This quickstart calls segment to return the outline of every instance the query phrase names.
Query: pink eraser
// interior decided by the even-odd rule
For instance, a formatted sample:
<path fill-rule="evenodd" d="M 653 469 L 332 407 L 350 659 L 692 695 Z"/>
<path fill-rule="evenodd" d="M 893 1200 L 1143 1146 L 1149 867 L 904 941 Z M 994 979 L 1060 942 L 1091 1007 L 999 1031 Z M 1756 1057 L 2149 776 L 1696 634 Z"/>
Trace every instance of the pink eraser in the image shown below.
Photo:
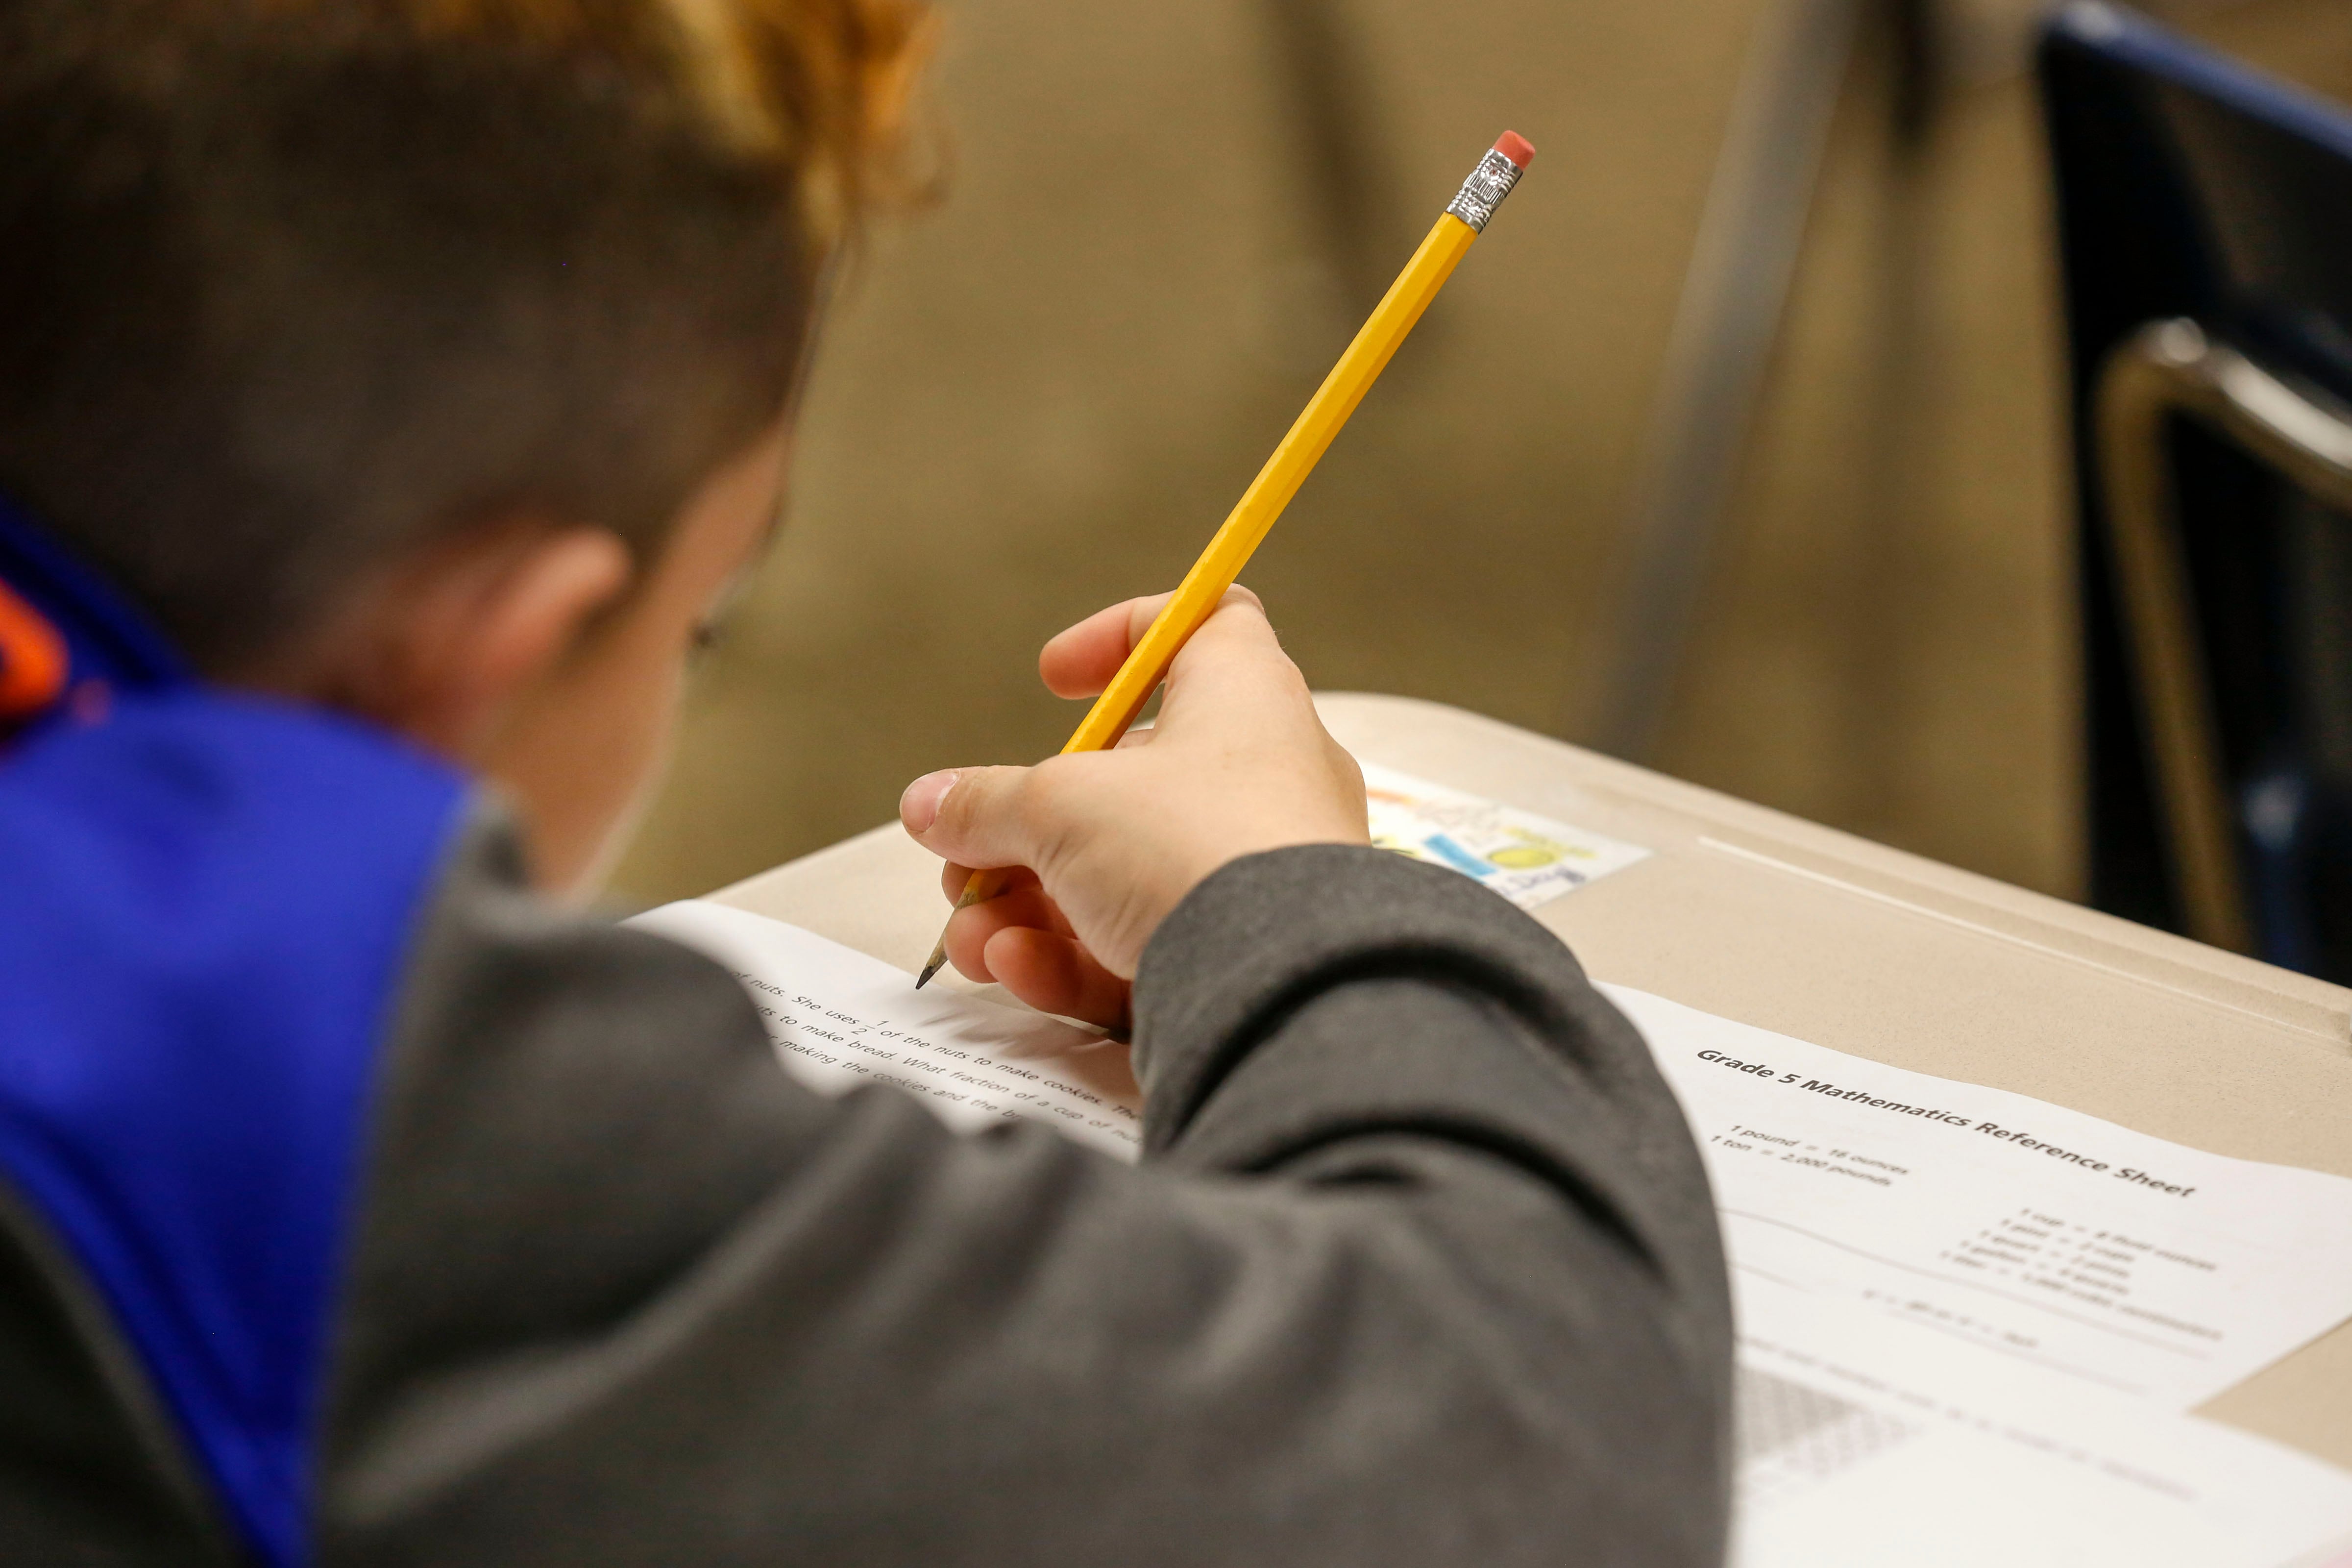
<path fill-rule="evenodd" d="M 1506 131 L 1494 145 L 1493 150 L 1502 155 L 1524 173 L 1531 163 L 1535 151 L 1528 141 L 1514 132 Z"/>

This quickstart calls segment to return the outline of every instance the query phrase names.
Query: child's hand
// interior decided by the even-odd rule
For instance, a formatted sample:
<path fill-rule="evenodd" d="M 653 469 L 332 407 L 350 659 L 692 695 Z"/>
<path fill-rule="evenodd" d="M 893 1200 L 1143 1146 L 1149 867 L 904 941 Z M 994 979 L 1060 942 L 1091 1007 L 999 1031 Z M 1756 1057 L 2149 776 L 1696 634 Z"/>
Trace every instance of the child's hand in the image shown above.
<path fill-rule="evenodd" d="M 912 837 L 948 861 L 942 883 L 950 901 L 961 894 L 971 868 L 1013 868 L 1003 894 L 955 914 L 948 929 L 948 953 L 959 971 L 978 981 L 995 980 L 1034 1007 L 1119 1028 L 1127 1023 L 1129 986 L 1145 945 L 1161 921 L 1194 885 L 1228 861 L 1256 851 L 1315 842 L 1368 842 L 1361 773 L 1322 727 L 1299 671 L 1282 651 L 1255 596 L 1237 587 L 1175 658 L 1154 729 L 1129 734 L 1115 752 L 1056 756 L 1034 767 L 992 767 L 933 773 L 910 784 L 901 801 L 901 818 Z M 1040 656 L 1046 686 L 1064 698 L 1098 694 L 1167 599 L 1165 595 L 1114 605 L 1055 637 Z"/>

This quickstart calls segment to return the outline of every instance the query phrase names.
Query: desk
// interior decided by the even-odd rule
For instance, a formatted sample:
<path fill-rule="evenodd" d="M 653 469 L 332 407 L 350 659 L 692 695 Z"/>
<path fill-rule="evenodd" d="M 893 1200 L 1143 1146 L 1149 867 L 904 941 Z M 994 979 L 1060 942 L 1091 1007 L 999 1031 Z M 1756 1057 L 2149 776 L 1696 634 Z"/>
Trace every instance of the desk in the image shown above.
<path fill-rule="evenodd" d="M 1457 710 L 1404 699 L 1340 693 L 1318 699 L 1330 731 L 1359 757 L 1650 847 L 1654 857 L 1533 911 L 1572 947 L 1591 973 L 1744 1022 L 1912 1069 L 2019 1091 L 2210 1152 L 2352 1174 L 2352 992 L 1855 838 Z M 892 824 L 724 889 L 715 899 L 803 926 L 905 968 L 919 966 L 945 914 L 935 861 Z M 2352 1327 L 2347 1325 L 2208 1404 L 2203 1413 L 2352 1468 Z"/>

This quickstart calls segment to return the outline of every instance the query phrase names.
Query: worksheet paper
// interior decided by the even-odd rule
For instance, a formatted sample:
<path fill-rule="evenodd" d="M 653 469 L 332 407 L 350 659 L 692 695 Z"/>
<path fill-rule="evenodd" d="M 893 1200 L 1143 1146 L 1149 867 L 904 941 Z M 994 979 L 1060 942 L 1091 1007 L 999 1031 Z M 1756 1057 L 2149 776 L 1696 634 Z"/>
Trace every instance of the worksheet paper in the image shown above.
<path fill-rule="evenodd" d="M 1724 1019 L 1626 987 L 1601 987 L 1643 1031 L 1700 1140 L 1732 1261 L 1742 1271 L 1875 1309 L 2028 1364 L 2180 1410 L 2200 1403 L 2352 1317 L 2352 1179 L 2201 1152 L 2024 1096 L 1907 1071 Z"/>
<path fill-rule="evenodd" d="M 2343 1182 L 2202 1154 L 2022 1098 L 1899 1071 L 1616 987 L 1604 988 L 1639 1024 L 1696 1125 L 1725 1213 L 1739 1331 L 1736 1568 L 2352 1568 L 2352 1478 L 2306 1457 L 2120 1390 L 2141 1363 L 2167 1369 L 2178 1352 L 2129 1339 L 2109 1347 L 2097 1308 L 2065 1295 L 2074 1276 L 2107 1283 L 2104 1295 L 2211 1331 L 2186 1336 L 2217 1386 L 2281 1353 L 2345 1314 L 2346 1292 L 2324 1283 L 2277 1312 L 2244 1292 L 2297 1294 L 2291 1268 L 2265 1271 L 2271 1259 L 2345 1256 Z M 912 989 L 912 975 L 795 927 L 717 904 L 686 901 L 629 922 L 706 952 L 736 974 L 758 1006 L 788 1070 L 823 1093 L 878 1082 L 899 1086 L 960 1131 L 1031 1117 L 1129 1161 L 1139 1151 L 1136 1091 L 1122 1051 L 1089 1030 L 963 992 Z M 2075 1152 L 2095 1148 L 2193 1191 L 2167 1194 L 2120 1176 L 2112 1199 L 2082 1165 L 2049 1177 L 2014 1141 L 1927 1116 L 1935 1110 Z M 2311 1230 L 2271 1219 L 2234 1237 L 2231 1207 L 2194 1205 L 2210 1192 L 2231 1205 L 2305 1209 Z M 1995 1271 L 2027 1241 L 2052 1248 L 2031 1285 Z M 2137 1281 L 2068 1263 L 2076 1254 L 2154 1281 L 2130 1297 Z M 2177 1268 L 2210 1286 L 2197 1295 L 2169 1286 Z M 1943 1255 L 1989 1248 L 1978 1269 Z M 1950 1135 L 1971 1131 L 1998 1155 Z"/>
<path fill-rule="evenodd" d="M 1739 1269 L 1733 1277 L 1739 1327 L 1734 1568 L 2342 1568 L 2352 1547 L 2352 1476 L 2275 1443 L 2047 1373 L 2000 1352 Z"/>
<path fill-rule="evenodd" d="M 723 905 L 696 900 L 673 903 L 635 917 L 627 923 L 698 950 L 730 970 L 754 1000 L 786 1068 L 820 1093 L 839 1094 L 865 1083 L 887 1083 L 910 1092 L 950 1127 L 964 1132 L 1010 1118 L 1046 1121 L 1077 1141 L 1132 1160 L 1139 1150 L 1139 1100 L 1124 1049 L 1097 1034 L 1030 1010 L 940 987 L 915 990 L 911 974 L 796 927 Z"/>
<path fill-rule="evenodd" d="M 1885 1311 L 2043 1370 L 2184 1409 L 2201 1402 L 2352 1316 L 2352 1180 L 2206 1153 L 2021 1096 L 1909 1072 L 1745 1026 L 1623 987 L 1602 987 L 1642 1029 L 1702 1142 L 1732 1260 L 1743 1270 Z M 874 1081 L 898 1085 L 961 1131 L 1009 1117 L 1032 1116 L 1128 1159 L 1139 1147 L 1138 1100 L 1123 1051 L 1090 1031 L 1024 1009 L 938 987 L 915 992 L 906 973 L 790 925 L 697 900 L 663 907 L 633 922 L 707 952 L 736 974 L 757 1002 L 788 1068 L 824 1093 Z"/>

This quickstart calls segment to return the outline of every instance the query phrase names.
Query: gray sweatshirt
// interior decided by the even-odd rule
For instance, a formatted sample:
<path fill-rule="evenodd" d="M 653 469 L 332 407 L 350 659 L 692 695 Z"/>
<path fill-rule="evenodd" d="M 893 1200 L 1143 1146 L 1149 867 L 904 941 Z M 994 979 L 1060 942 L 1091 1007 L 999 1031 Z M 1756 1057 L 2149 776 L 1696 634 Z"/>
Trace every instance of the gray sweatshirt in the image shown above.
<path fill-rule="evenodd" d="M 480 811 L 436 876 L 408 944 L 368 1106 L 306 1470 L 306 1560 L 331 1565 L 907 1564 L 1715 1564 L 1725 1548 L 1730 1336 L 1724 1271 L 1706 1186 L 1688 1131 L 1640 1040 L 1549 931 L 1466 879 L 1363 848 L 1298 847 L 1237 861 L 1195 889 L 1151 941 L 1134 993 L 1146 1155 L 1130 1168 L 1025 1124 L 959 1138 L 887 1087 L 823 1099 L 782 1071 L 755 1010 L 720 968 L 659 938 L 555 912 L 524 890 L 510 835 Z M 0 1204 L 0 1553 L 9 1563 L 225 1563 L 257 1558 L 101 1292 L 27 1203 Z"/>

